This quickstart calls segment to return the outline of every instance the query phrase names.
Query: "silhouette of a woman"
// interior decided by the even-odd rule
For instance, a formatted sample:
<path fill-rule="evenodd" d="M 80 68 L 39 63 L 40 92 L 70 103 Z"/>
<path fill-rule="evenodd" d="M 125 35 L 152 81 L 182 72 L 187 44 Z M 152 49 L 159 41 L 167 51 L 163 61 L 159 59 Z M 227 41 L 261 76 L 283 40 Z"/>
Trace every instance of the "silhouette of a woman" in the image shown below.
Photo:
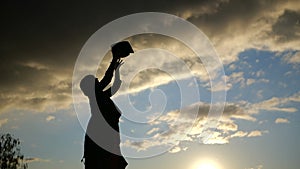
<path fill-rule="evenodd" d="M 123 157 L 109 152 L 98 145 L 94 142 L 91 136 L 92 134 L 104 135 L 108 133 L 99 133 L 101 125 L 98 120 L 100 112 L 108 124 L 115 130 L 119 133 L 119 119 L 121 115 L 120 112 L 113 102 L 110 97 L 116 93 L 120 87 L 121 83 L 119 69 L 123 62 L 120 58 L 128 56 L 130 53 L 134 53 L 128 41 L 122 41 L 112 46 L 112 50 L 113 58 L 104 76 L 100 81 L 92 75 L 88 75 L 83 78 L 80 83 L 80 87 L 83 92 L 89 99 L 91 110 L 91 117 L 88 124 L 87 131 L 85 137 L 84 145 L 84 149 L 85 169 L 125 169 L 127 163 Z M 116 139 L 111 141 L 116 149 L 121 155 L 119 146 L 120 142 L 120 138 L 119 137 Z M 103 89 L 110 84 L 112 78 L 115 70 L 115 77 L 114 82 L 112 86 L 106 90 Z"/>

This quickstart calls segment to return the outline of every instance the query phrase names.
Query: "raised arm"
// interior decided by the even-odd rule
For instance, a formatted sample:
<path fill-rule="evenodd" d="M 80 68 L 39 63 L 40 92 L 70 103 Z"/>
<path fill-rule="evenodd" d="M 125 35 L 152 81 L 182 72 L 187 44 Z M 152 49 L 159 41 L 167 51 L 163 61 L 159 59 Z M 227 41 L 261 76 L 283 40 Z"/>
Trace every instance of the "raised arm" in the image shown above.
<path fill-rule="evenodd" d="M 115 65 L 115 77 L 114 82 L 112 86 L 113 87 L 111 87 L 105 91 L 104 91 L 107 95 L 111 97 L 113 95 L 118 91 L 121 85 L 120 74 L 119 70 L 120 66 L 124 63 L 123 62 L 122 60 L 118 60 Z"/>
<path fill-rule="evenodd" d="M 113 75 L 114 70 L 118 60 L 114 58 L 113 59 L 110 64 L 107 70 L 106 71 L 104 76 L 99 83 L 99 89 L 102 90 L 111 82 Z"/>

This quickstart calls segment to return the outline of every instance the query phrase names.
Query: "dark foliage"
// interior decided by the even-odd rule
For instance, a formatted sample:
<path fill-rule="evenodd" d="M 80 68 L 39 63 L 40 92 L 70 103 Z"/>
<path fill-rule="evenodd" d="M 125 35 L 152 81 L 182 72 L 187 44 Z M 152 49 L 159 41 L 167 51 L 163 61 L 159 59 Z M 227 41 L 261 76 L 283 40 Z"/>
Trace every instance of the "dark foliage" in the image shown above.
<path fill-rule="evenodd" d="M 20 149 L 20 140 L 12 137 L 10 134 L 0 134 L 0 168 L 3 169 L 18 169 L 22 168 L 23 169 L 27 169 L 28 167 L 26 163 L 24 163 L 24 155 L 21 154 Z"/>

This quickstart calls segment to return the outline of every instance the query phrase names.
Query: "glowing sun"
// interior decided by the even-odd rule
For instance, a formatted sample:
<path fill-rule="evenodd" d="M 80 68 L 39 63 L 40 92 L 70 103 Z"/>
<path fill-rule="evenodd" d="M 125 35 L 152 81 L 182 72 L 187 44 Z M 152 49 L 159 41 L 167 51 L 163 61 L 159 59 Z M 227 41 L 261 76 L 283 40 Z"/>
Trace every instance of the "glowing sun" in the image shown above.
<path fill-rule="evenodd" d="M 215 162 L 208 160 L 204 161 L 203 161 L 197 164 L 195 168 L 196 169 L 220 169 L 220 168 Z"/>
<path fill-rule="evenodd" d="M 198 166 L 197 165 L 197 169 L 218 169 L 214 164 L 210 163 L 205 163 L 201 164 Z"/>

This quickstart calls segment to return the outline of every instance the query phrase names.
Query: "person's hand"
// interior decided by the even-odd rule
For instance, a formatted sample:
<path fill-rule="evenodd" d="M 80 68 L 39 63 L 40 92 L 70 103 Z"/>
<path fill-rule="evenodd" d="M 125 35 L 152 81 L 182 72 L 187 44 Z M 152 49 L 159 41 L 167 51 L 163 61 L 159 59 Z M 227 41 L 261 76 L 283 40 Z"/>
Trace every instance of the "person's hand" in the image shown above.
<path fill-rule="evenodd" d="M 124 63 L 123 60 L 119 59 L 118 59 L 115 64 L 115 65 L 114 69 L 117 70 L 118 70 L 123 63 Z"/>

